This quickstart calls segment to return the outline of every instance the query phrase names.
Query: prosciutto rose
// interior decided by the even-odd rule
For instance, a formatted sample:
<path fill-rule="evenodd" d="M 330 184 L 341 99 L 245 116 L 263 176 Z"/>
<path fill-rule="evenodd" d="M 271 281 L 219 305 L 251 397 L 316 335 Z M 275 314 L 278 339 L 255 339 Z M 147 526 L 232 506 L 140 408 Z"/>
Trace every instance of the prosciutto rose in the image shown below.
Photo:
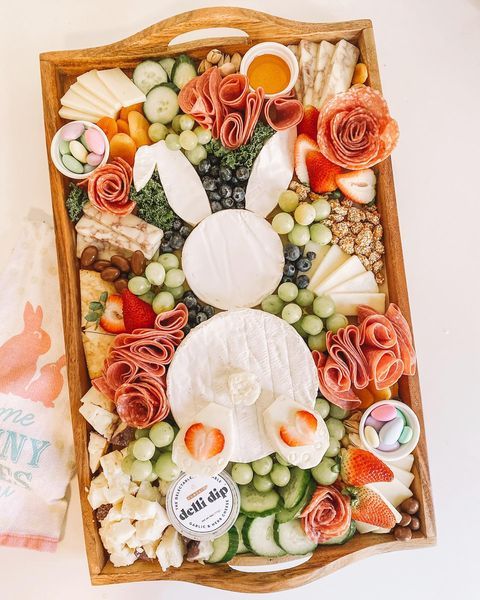
<path fill-rule="evenodd" d="M 349 498 L 332 486 L 318 486 L 312 497 L 310 502 L 301 514 L 302 525 L 306 534 L 310 540 L 316 543 L 324 543 L 331 539 L 345 534 L 348 530 L 351 520 L 351 507 Z"/>
<path fill-rule="evenodd" d="M 119 157 L 113 159 L 112 162 L 96 169 L 88 179 L 88 197 L 90 201 L 98 210 L 123 216 L 131 213 L 135 207 L 136 203 L 130 200 L 129 196 L 132 179 L 132 168 L 126 161 Z"/>

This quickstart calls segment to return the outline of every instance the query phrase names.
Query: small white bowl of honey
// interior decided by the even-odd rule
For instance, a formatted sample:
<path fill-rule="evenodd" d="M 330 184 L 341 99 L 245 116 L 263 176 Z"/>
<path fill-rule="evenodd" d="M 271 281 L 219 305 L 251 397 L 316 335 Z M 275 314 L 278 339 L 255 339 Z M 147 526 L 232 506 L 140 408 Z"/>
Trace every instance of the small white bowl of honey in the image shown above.
<path fill-rule="evenodd" d="M 299 74 L 299 68 L 297 59 L 294 53 L 284 45 L 276 42 L 264 42 L 256 45 L 249 49 L 243 57 L 240 67 L 240 73 L 248 77 L 250 88 L 254 90 L 259 87 L 263 88 L 265 92 L 265 97 L 271 98 L 289 93 L 294 86 Z"/>

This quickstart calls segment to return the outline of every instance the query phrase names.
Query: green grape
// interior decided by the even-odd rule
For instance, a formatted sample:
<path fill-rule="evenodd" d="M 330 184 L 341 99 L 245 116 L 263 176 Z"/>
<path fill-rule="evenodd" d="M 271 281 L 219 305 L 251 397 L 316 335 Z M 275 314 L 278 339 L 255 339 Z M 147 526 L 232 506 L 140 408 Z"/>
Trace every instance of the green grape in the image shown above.
<path fill-rule="evenodd" d="M 154 466 L 155 473 L 163 480 L 168 481 L 172 481 L 177 478 L 180 474 L 180 470 L 178 466 L 173 462 L 171 452 L 163 452 L 157 460 Z"/>
<path fill-rule="evenodd" d="M 191 130 L 193 129 L 195 125 L 195 120 L 189 115 L 185 115 L 185 114 L 180 116 L 179 120 L 179 124 L 180 128 L 182 131 Z"/>
<path fill-rule="evenodd" d="M 132 455 L 128 455 L 123 458 L 121 465 L 122 472 L 128 475 L 132 474 L 131 473 L 132 466 L 135 461 L 135 459 Z"/>
<path fill-rule="evenodd" d="M 270 456 L 266 456 L 251 463 L 252 468 L 254 472 L 258 475 L 263 476 L 268 474 L 271 470 L 273 465 L 273 461 Z"/>
<path fill-rule="evenodd" d="M 153 482 L 158 479 L 158 475 L 152 470 L 151 474 L 146 478 L 146 481 L 151 482 Z"/>
<path fill-rule="evenodd" d="M 197 144 L 193 149 L 185 151 L 185 154 L 188 159 L 190 163 L 196 166 L 200 164 L 201 161 L 207 158 L 207 153 L 206 149 L 202 146 Z"/>
<path fill-rule="evenodd" d="M 344 420 L 349 414 L 349 411 L 342 408 L 333 404 L 332 404 L 330 408 L 330 416 L 340 420 Z"/>
<path fill-rule="evenodd" d="M 288 240 L 293 244 L 300 246 L 304 246 L 310 239 L 310 234 L 308 226 L 301 225 L 299 224 L 295 224 L 293 229 L 288 235 Z"/>
<path fill-rule="evenodd" d="M 148 437 L 149 435 L 149 429 L 145 428 L 146 429 L 136 429 L 134 433 L 135 439 L 137 440 L 143 437 Z M 130 443 L 134 444 L 134 442 L 132 442 Z"/>
<path fill-rule="evenodd" d="M 312 351 L 315 350 L 322 352 L 326 351 L 326 332 L 322 331 L 317 335 L 308 337 L 307 343 L 309 347 Z"/>
<path fill-rule="evenodd" d="M 174 309 L 175 301 L 173 295 L 169 292 L 164 291 L 157 294 L 153 300 L 152 307 L 155 313 L 158 314 Z"/>
<path fill-rule="evenodd" d="M 181 269 L 175 268 L 167 271 L 165 278 L 165 284 L 167 287 L 174 288 L 182 285 L 185 280 L 185 274 Z"/>
<path fill-rule="evenodd" d="M 278 487 L 282 487 L 288 484 L 291 475 L 289 470 L 287 466 L 285 466 L 278 464 L 274 464 L 270 476 L 272 483 Z"/>
<path fill-rule="evenodd" d="M 299 306 L 303 307 L 307 307 L 311 305 L 313 303 L 314 299 L 314 294 L 311 290 L 304 288 L 306 289 L 300 289 L 296 298 L 296 302 Z"/>
<path fill-rule="evenodd" d="M 210 142 L 212 136 L 211 135 L 211 131 L 200 126 L 197 126 L 194 130 L 195 134 L 197 135 L 198 141 L 199 144 L 204 145 Z"/>
<path fill-rule="evenodd" d="M 128 282 L 128 287 L 129 291 L 138 296 L 142 295 L 148 292 L 151 288 L 151 284 L 145 277 L 139 276 L 133 276 Z"/>
<path fill-rule="evenodd" d="M 345 316 L 338 313 L 334 313 L 333 315 L 327 318 L 326 322 L 326 326 L 328 331 L 332 331 L 332 333 L 336 333 L 340 329 L 346 327 L 348 324 L 348 320 Z"/>
<path fill-rule="evenodd" d="M 252 468 L 248 463 L 236 463 L 232 465 L 231 473 L 232 477 L 235 482 L 239 485 L 245 485 L 251 482 L 254 476 Z"/>
<path fill-rule="evenodd" d="M 189 151 L 193 150 L 198 144 L 198 139 L 196 135 L 193 131 L 182 131 L 179 136 L 179 141 L 182 148 Z"/>
<path fill-rule="evenodd" d="M 277 452 L 275 455 L 275 458 L 278 463 L 283 466 L 290 466 L 290 464 L 282 455 Z"/>
<path fill-rule="evenodd" d="M 166 136 L 165 141 L 165 143 L 168 149 L 172 151 L 176 151 L 180 150 L 181 146 L 179 139 L 179 135 L 170 133 Z"/>
<path fill-rule="evenodd" d="M 310 228 L 310 237 L 312 241 L 321 245 L 325 245 L 330 243 L 332 238 L 332 232 L 328 227 L 321 223 L 314 223 Z"/>
<path fill-rule="evenodd" d="M 179 114 L 173 118 L 173 119 L 171 123 L 171 127 L 176 134 L 178 134 L 181 132 L 180 121 L 180 120 L 183 115 Z"/>
<path fill-rule="evenodd" d="M 308 335 L 305 331 L 302 326 L 302 321 L 300 320 L 296 322 L 290 325 L 292 325 L 292 326 L 303 339 L 305 339 L 309 336 Z"/>
<path fill-rule="evenodd" d="M 152 285 L 161 286 L 164 282 L 166 273 L 163 265 L 158 262 L 150 262 L 146 267 L 145 272 L 145 276 Z"/>
<path fill-rule="evenodd" d="M 318 335 L 322 331 L 323 327 L 323 322 L 318 316 L 312 315 L 306 315 L 301 322 L 302 327 L 306 333 L 313 336 Z"/>
<path fill-rule="evenodd" d="M 157 460 L 161 454 L 164 449 L 164 448 L 161 449 L 156 447 L 155 450 L 154 454 L 151 459 L 152 464 L 154 464 Z"/>
<path fill-rule="evenodd" d="M 316 214 L 315 210 L 312 205 L 306 202 L 301 202 L 295 210 L 294 214 L 295 220 L 298 224 L 306 226 L 310 225 L 314 221 Z"/>
<path fill-rule="evenodd" d="M 151 305 L 156 294 L 151 290 L 146 293 L 139 296 L 138 297 L 143 301 Z"/>
<path fill-rule="evenodd" d="M 337 480 L 338 476 L 338 466 L 336 462 L 333 458 L 325 457 L 318 465 L 311 469 L 312 476 L 318 484 L 327 486 L 333 484 Z"/>
<path fill-rule="evenodd" d="M 322 398 L 317 398 L 315 404 L 315 411 L 317 411 L 323 419 L 327 418 L 329 414 L 331 405 L 330 404 L 326 399 Z"/>
<path fill-rule="evenodd" d="M 321 198 L 312 203 L 312 205 L 315 210 L 316 214 L 315 221 L 320 221 L 328 217 L 331 211 L 330 203 L 325 199 Z"/>
<path fill-rule="evenodd" d="M 145 461 L 149 460 L 153 457 L 155 450 L 155 446 L 151 440 L 146 437 L 142 437 L 135 442 L 133 449 L 133 456 L 137 459 L 141 461 Z"/>
<path fill-rule="evenodd" d="M 301 307 L 293 303 L 288 303 L 283 309 L 281 314 L 282 318 L 289 324 L 293 324 L 300 320 L 302 316 L 302 311 Z"/>
<path fill-rule="evenodd" d="M 150 430 L 149 435 L 150 439 L 157 448 L 162 448 L 169 445 L 173 441 L 174 437 L 174 431 L 172 426 L 168 422 L 162 421 L 153 425 Z"/>
<path fill-rule="evenodd" d="M 286 190 L 280 194 L 279 198 L 278 203 L 281 209 L 286 212 L 293 212 L 297 207 L 299 203 L 299 197 L 297 193 L 292 190 Z"/>
<path fill-rule="evenodd" d="M 324 456 L 333 458 L 335 457 L 339 454 L 341 446 L 339 440 L 332 438 L 330 438 L 329 448 L 328 446 Z"/>
<path fill-rule="evenodd" d="M 133 447 L 135 443 L 136 440 L 131 440 L 133 441 L 130 441 L 127 447 L 128 456 L 129 455 L 133 456 Z M 144 431 L 142 430 L 137 430 L 140 431 Z"/>
<path fill-rule="evenodd" d="M 130 475 L 133 481 L 139 482 L 144 480 L 150 476 L 152 472 L 152 464 L 149 459 L 144 461 L 140 460 L 135 460 L 132 465 L 131 469 L 131 473 Z"/>
<path fill-rule="evenodd" d="M 261 493 L 266 492 L 272 490 L 274 485 L 271 479 L 268 475 L 262 476 L 255 474 L 253 477 L 253 485 L 257 491 Z"/>
<path fill-rule="evenodd" d="M 170 288 L 166 288 L 164 291 L 171 293 L 175 300 L 176 300 L 180 299 L 183 295 L 185 290 L 183 286 L 181 285 L 176 287 Z"/>
<path fill-rule="evenodd" d="M 169 271 L 169 270 L 174 268 L 178 268 L 180 263 L 178 258 L 175 254 L 171 253 L 161 254 L 158 258 L 158 262 L 164 267 L 165 271 Z"/>
<path fill-rule="evenodd" d="M 261 306 L 264 311 L 275 315 L 279 314 L 282 310 L 284 306 L 284 302 L 280 299 L 278 295 L 273 294 L 268 296 L 262 301 Z"/>
<path fill-rule="evenodd" d="M 345 427 L 342 422 L 338 419 L 330 417 L 325 422 L 331 438 L 335 439 L 340 440 L 344 437 L 345 433 Z"/>
<path fill-rule="evenodd" d="M 313 310 L 314 314 L 322 318 L 327 318 L 334 314 L 335 310 L 335 305 L 332 299 L 328 296 L 318 296 L 313 303 Z"/>
<path fill-rule="evenodd" d="M 163 124 L 159 123 L 154 123 L 150 125 L 148 131 L 148 135 L 150 139 L 154 143 L 165 139 L 169 131 L 167 127 Z"/>
<path fill-rule="evenodd" d="M 272 229 L 279 234 L 288 234 L 293 228 L 295 224 L 293 217 L 287 213 L 283 212 L 276 214 L 272 221 Z"/>
<path fill-rule="evenodd" d="M 277 291 L 278 297 L 285 302 L 291 302 L 296 299 L 299 291 L 297 286 L 292 282 L 285 282 L 280 285 Z"/>

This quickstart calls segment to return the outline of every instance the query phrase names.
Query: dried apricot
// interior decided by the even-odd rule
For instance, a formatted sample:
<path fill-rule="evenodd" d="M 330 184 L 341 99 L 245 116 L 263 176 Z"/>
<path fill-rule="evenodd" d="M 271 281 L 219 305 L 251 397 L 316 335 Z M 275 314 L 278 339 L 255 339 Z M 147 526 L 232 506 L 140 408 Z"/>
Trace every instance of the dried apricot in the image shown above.
<path fill-rule="evenodd" d="M 119 157 L 124 159 L 129 164 L 133 167 L 134 159 L 137 147 L 133 139 L 128 135 L 124 133 L 115 134 L 110 141 L 110 158 Z"/>
<path fill-rule="evenodd" d="M 96 124 L 105 134 L 109 141 L 118 132 L 118 128 L 117 123 L 113 118 L 109 117 L 102 117 Z"/>
<path fill-rule="evenodd" d="M 119 118 L 126 121 L 128 120 L 128 114 L 132 111 L 141 112 L 139 113 L 143 114 L 143 103 L 139 103 L 126 107 L 125 107 L 120 110 Z"/>
<path fill-rule="evenodd" d="M 118 130 L 118 133 L 124 133 L 130 136 L 130 132 L 129 128 L 128 123 L 126 120 L 121 119 L 117 119 L 117 122 L 116 122 Z"/>
<path fill-rule="evenodd" d="M 139 112 L 135 111 L 131 111 L 128 115 L 128 124 L 130 132 L 130 135 L 135 142 L 138 147 L 151 144 L 151 141 L 148 135 L 149 123 L 143 115 Z"/>

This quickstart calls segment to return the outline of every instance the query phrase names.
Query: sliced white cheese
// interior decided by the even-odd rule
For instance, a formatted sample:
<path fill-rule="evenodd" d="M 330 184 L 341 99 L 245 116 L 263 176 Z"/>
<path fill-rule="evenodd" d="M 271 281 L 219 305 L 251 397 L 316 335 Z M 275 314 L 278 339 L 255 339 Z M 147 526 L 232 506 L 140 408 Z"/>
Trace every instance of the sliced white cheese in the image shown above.
<path fill-rule="evenodd" d="M 370 487 L 381 494 L 385 498 L 394 506 L 397 507 L 405 500 L 413 495 L 412 491 L 398 479 L 395 479 L 390 482 L 381 482 L 370 484 Z"/>
<path fill-rule="evenodd" d="M 75 120 L 87 121 L 92 123 L 96 123 L 100 117 L 97 115 L 80 111 L 63 106 L 59 109 L 59 116 L 63 119 L 68 120 L 72 120 L 77 121 Z"/>
<path fill-rule="evenodd" d="M 413 454 L 410 454 L 405 457 L 391 462 L 391 464 L 398 468 L 402 469 L 406 471 L 411 471 L 414 462 L 414 458 Z"/>
<path fill-rule="evenodd" d="M 329 245 L 321 245 L 312 241 L 308 241 L 304 248 L 304 255 L 310 252 L 314 252 L 316 256 L 312 263 L 311 267 L 307 273 L 306 273 L 309 277 L 314 274 L 329 251 L 330 247 Z"/>
<path fill-rule="evenodd" d="M 299 44 L 299 50 L 300 54 L 299 63 L 300 75 L 303 81 L 303 105 L 312 105 L 314 89 L 315 67 L 319 44 L 312 41 L 302 39 Z"/>
<path fill-rule="evenodd" d="M 406 471 L 395 466 L 393 462 L 388 465 L 394 474 L 395 479 L 399 481 L 408 488 L 410 488 L 412 483 L 414 479 L 414 474 L 408 471 Z"/>
<path fill-rule="evenodd" d="M 146 98 L 145 94 L 140 90 L 120 68 L 113 68 L 105 70 L 98 71 L 98 76 L 116 99 L 121 103 L 123 107 L 127 107 L 139 103 L 145 102 Z"/>
<path fill-rule="evenodd" d="M 109 109 L 111 114 L 106 114 L 104 109 L 87 101 L 76 93 L 70 88 L 61 99 L 62 106 L 84 113 L 92 114 L 100 118 L 104 116 L 112 116 L 114 113 L 113 109 Z"/>
<path fill-rule="evenodd" d="M 266 217 L 277 205 L 280 193 L 288 188 L 294 172 L 294 148 L 296 137 L 296 126 L 283 131 L 277 132 L 266 142 L 255 161 L 247 184 L 245 201 L 247 209 L 262 217 Z"/>
<path fill-rule="evenodd" d="M 168 201 L 172 209 L 178 216 L 191 225 L 195 225 L 212 214 L 208 197 L 200 179 L 194 167 L 182 152 L 169 150 L 163 140 L 151 146 L 156 156 L 158 173 Z"/>
<path fill-rule="evenodd" d="M 113 103 L 109 103 L 94 95 L 77 81 L 70 86 L 70 90 L 74 92 L 88 102 L 102 110 L 105 116 L 110 116 L 113 118 L 117 118 L 118 110 Z"/>
<path fill-rule="evenodd" d="M 137 192 L 144 188 L 153 175 L 156 164 L 156 154 L 154 150 L 152 150 L 151 146 L 146 145 L 139 147 L 135 154 L 133 173 L 133 180 L 135 188 Z"/>
<path fill-rule="evenodd" d="M 318 267 L 312 274 L 308 288 L 313 291 L 317 285 L 318 285 L 335 270 L 339 268 L 342 264 L 348 260 L 349 255 L 344 252 L 336 244 L 328 247 L 329 249 L 327 253 L 321 261 Z"/>
<path fill-rule="evenodd" d="M 337 293 L 348 293 L 353 292 L 374 293 L 378 293 L 379 289 L 372 271 L 364 271 L 364 272 L 333 287 L 325 291 L 324 294 Z"/>
<path fill-rule="evenodd" d="M 79 411 L 87 421 L 97 432 L 105 437 L 105 438 L 110 439 L 115 429 L 117 423 L 119 419 L 118 416 L 111 413 L 100 407 L 88 402 L 89 403 L 83 403 L 79 409 Z"/>
<path fill-rule="evenodd" d="M 314 290 L 317 295 L 321 295 L 325 293 L 340 284 L 366 271 L 358 256 L 354 255 L 350 257 L 328 276 L 323 279 L 315 288 Z"/>
<path fill-rule="evenodd" d="M 320 43 L 316 59 L 314 86 L 314 91 L 312 99 L 312 105 L 319 107 L 320 101 L 325 83 L 325 75 L 336 47 L 331 43 L 323 39 Z"/>
<path fill-rule="evenodd" d="M 385 314 L 385 303 L 386 301 L 384 293 L 332 293 L 330 295 L 336 306 L 336 312 L 340 313 L 346 316 L 357 316 L 358 305 L 365 305 L 371 308 L 381 314 Z"/>
<path fill-rule="evenodd" d="M 92 386 L 81 399 L 81 403 L 90 403 L 100 407 L 106 410 L 106 411 L 113 412 L 115 406 L 114 403 L 98 390 Z"/>
<path fill-rule="evenodd" d="M 88 445 L 89 465 L 91 472 L 94 473 L 96 472 L 100 465 L 100 460 L 106 450 L 108 446 L 108 441 L 102 436 L 94 432 L 90 432 Z"/>
<path fill-rule="evenodd" d="M 122 106 L 122 105 L 109 90 L 102 81 L 98 75 L 98 70 L 92 70 L 77 77 L 77 83 L 93 95 L 106 104 L 113 106 L 114 109 L 118 111 Z"/>
<path fill-rule="evenodd" d="M 355 67 L 359 56 L 359 49 L 345 40 L 340 40 L 336 45 L 335 49 L 328 68 L 325 75 L 325 83 L 319 105 L 320 108 L 324 103 L 337 94 L 347 91 L 350 87 L 352 80 Z"/>

